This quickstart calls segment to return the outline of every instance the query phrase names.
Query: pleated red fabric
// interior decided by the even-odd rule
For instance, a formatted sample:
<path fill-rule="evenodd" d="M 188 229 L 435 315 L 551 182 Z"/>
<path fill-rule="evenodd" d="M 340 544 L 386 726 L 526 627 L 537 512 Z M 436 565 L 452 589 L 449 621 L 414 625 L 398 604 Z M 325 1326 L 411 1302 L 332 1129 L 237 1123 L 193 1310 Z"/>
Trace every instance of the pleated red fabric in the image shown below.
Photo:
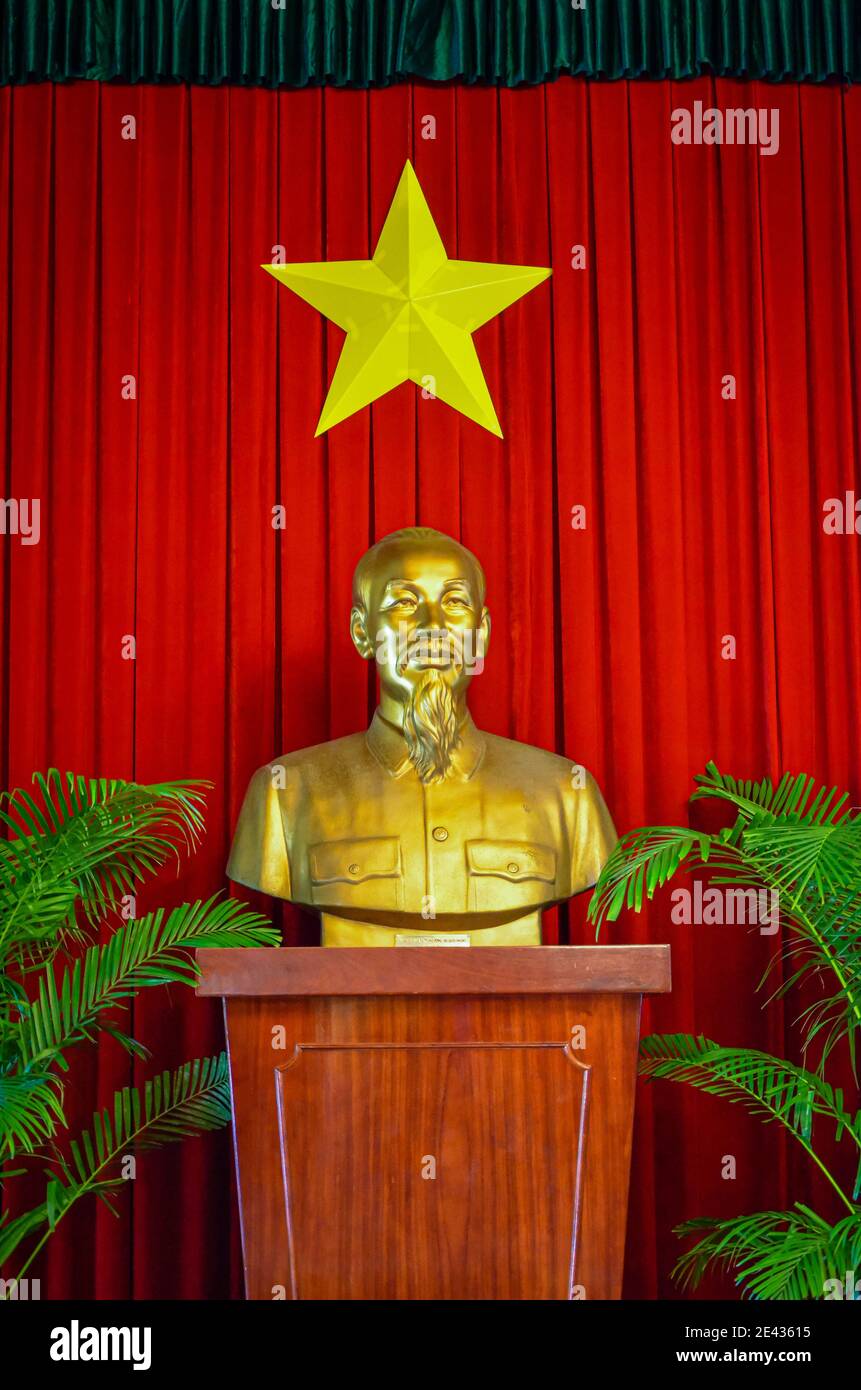
<path fill-rule="evenodd" d="M 562 751 L 595 771 L 619 827 L 684 820 L 692 776 L 710 759 L 743 777 L 797 770 L 861 791 L 860 537 L 823 532 L 823 503 L 861 486 L 858 402 L 861 293 L 861 92 L 716 80 L 592 84 L 563 78 L 546 87 L 506 90 L 403 85 L 374 93 L 73 85 L 0 89 L 0 411 L 4 496 L 41 499 L 40 544 L 2 537 L 0 779 L 12 787 L 46 766 L 146 780 L 193 776 L 212 780 L 206 843 L 178 876 L 142 891 L 139 910 L 222 889 L 229 838 L 249 773 L 273 755 L 361 728 L 375 695 L 347 635 L 351 571 L 363 548 L 386 531 L 418 521 L 459 535 L 485 563 L 494 628 L 486 671 L 473 685 L 475 719 L 491 731 Z M 503 442 L 405 385 L 316 441 L 314 431 L 341 334 L 259 268 L 282 245 L 293 262 L 370 256 L 406 157 L 412 157 L 450 256 L 553 266 L 553 277 L 475 335 L 504 433 Z M 102 1207 L 78 1208 L 51 1241 L 40 1268 L 45 1296 L 225 1297 L 242 1291 L 229 1139 L 224 1134 L 142 1157 L 116 1219 Z M 829 1199 L 802 1159 L 738 1108 L 659 1082 L 639 1094 L 631 1193 L 627 1296 L 670 1296 L 678 1220 Z M 644 1009 L 644 1026 L 781 1051 L 793 1049 L 792 1014 L 753 992 L 775 941 L 740 928 L 672 926 L 668 900 L 607 930 L 604 941 L 670 941 L 674 993 Z M 221 1047 L 220 1011 L 186 992 L 147 991 L 134 1005 L 134 1026 L 154 1060 L 133 1067 L 112 1043 L 74 1055 L 68 1107 L 77 1125 L 127 1081 Z M 707 106 L 778 108 L 780 149 L 672 144 L 670 113 L 699 99 Z M 552 918 L 549 940 L 589 940 L 582 900 Z M 278 906 L 289 944 L 315 942 L 314 923 Z M 286 508 L 286 529 L 272 529 L 276 505 Z M 122 658 L 127 635 L 136 638 L 136 660 Z"/>

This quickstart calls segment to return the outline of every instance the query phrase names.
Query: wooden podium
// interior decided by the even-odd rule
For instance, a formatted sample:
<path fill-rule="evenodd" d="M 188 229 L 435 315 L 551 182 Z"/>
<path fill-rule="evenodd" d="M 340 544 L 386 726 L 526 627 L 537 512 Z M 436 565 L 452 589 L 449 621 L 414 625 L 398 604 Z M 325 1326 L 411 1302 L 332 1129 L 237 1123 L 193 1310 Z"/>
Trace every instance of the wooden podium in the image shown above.
<path fill-rule="evenodd" d="M 200 995 L 224 997 L 234 1105 L 234 1132 L 247 1298 L 256 1299 L 616 1299 L 621 1290 L 641 996 L 670 989 L 669 946 L 620 946 L 374 949 L 264 948 L 199 950 Z"/>

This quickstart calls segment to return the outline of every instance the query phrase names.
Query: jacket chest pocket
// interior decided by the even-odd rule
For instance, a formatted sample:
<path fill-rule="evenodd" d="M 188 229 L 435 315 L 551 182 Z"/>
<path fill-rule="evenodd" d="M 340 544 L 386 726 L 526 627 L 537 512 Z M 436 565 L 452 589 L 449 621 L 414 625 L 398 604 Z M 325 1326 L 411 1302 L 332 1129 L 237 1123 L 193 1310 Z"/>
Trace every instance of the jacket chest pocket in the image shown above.
<path fill-rule="evenodd" d="M 528 842 L 487 840 L 471 840 L 466 843 L 466 851 L 470 908 L 477 911 L 485 911 L 534 906 L 553 900 L 556 880 L 556 852 L 552 847 Z"/>
<path fill-rule="evenodd" d="M 403 881 L 400 841 L 396 836 L 322 842 L 309 847 L 309 867 L 313 902 L 322 906 L 348 906 L 397 910 L 402 907 Z"/>

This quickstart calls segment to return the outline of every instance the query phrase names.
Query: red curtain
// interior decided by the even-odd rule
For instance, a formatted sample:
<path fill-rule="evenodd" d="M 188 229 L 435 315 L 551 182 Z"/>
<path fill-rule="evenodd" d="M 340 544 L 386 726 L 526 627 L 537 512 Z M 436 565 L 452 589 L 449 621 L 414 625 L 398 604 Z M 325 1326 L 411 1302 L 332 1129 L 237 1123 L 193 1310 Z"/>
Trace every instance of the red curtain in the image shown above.
<path fill-rule="evenodd" d="M 421 521 L 462 537 L 486 565 L 495 636 L 472 702 L 477 721 L 494 732 L 563 751 L 595 771 L 619 827 L 684 819 L 692 775 L 710 758 L 741 776 L 803 770 L 860 792 L 861 646 L 858 536 L 823 533 L 823 502 L 860 486 L 858 417 L 861 212 L 861 92 L 716 80 L 592 84 L 563 78 L 548 87 L 508 90 L 404 85 L 373 93 L 41 84 L 0 91 L 1 447 L 5 497 L 42 499 L 39 545 L 3 538 L 0 776 L 11 787 L 45 766 L 142 779 L 211 778 L 207 842 L 178 878 L 142 893 L 143 906 L 209 894 L 221 886 L 230 833 L 249 774 L 272 755 L 358 729 L 372 708 L 367 674 L 348 638 L 350 571 L 366 544 L 393 528 Z M 475 335 L 505 436 L 502 442 L 406 385 L 315 442 L 315 427 L 340 335 L 259 268 L 281 243 L 293 261 L 369 256 L 409 154 L 451 256 L 553 265 L 553 278 Z M 141 1157 L 117 1219 L 95 1204 L 68 1217 L 40 1270 L 46 1296 L 205 1297 L 239 1293 L 241 1276 L 227 1135 Z M 825 1199 L 803 1163 L 742 1110 L 661 1082 L 640 1091 L 633 1165 L 627 1295 L 670 1295 L 677 1220 Z M 753 992 L 774 940 L 730 927 L 673 927 L 667 903 L 616 925 L 603 939 L 671 941 L 675 992 L 645 1009 L 644 1026 L 786 1051 L 792 1017 Z M 220 1012 L 186 993 L 150 991 L 134 1005 L 134 1029 L 155 1055 L 136 1077 L 221 1047 Z M 694 103 L 779 109 L 780 150 L 672 144 L 670 111 Z M 74 1055 L 69 1109 L 80 1123 L 132 1074 L 126 1057 L 109 1043 Z M 580 902 L 557 923 L 562 939 L 589 940 Z M 287 941 L 314 942 L 313 926 L 286 912 Z M 725 1154 L 737 1157 L 736 1180 L 720 1176 Z M 274 505 L 286 507 L 286 531 L 271 528 Z M 586 530 L 571 528 L 574 506 L 586 506 Z M 123 660 L 124 635 L 136 637 L 136 661 Z M 435 140 L 421 138 L 423 116 L 436 117 Z"/>

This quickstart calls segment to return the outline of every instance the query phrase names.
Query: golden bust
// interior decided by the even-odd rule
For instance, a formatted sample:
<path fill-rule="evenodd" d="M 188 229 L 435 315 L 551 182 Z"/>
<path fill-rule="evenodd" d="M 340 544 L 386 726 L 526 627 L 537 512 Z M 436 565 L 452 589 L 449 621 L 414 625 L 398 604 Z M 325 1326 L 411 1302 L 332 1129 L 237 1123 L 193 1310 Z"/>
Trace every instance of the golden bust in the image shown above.
<path fill-rule="evenodd" d="M 484 573 L 476 557 L 456 540 L 430 528 L 412 527 L 390 534 L 361 557 L 354 573 L 351 636 L 361 657 L 377 661 L 381 700 L 368 730 L 287 754 L 257 771 L 251 780 L 236 829 L 227 872 L 235 881 L 319 911 L 326 946 L 436 944 L 539 945 L 542 910 L 593 885 L 617 837 L 598 785 L 583 768 L 553 753 L 479 731 L 469 715 L 466 698 L 472 676 L 481 670 L 490 632 Z"/>

